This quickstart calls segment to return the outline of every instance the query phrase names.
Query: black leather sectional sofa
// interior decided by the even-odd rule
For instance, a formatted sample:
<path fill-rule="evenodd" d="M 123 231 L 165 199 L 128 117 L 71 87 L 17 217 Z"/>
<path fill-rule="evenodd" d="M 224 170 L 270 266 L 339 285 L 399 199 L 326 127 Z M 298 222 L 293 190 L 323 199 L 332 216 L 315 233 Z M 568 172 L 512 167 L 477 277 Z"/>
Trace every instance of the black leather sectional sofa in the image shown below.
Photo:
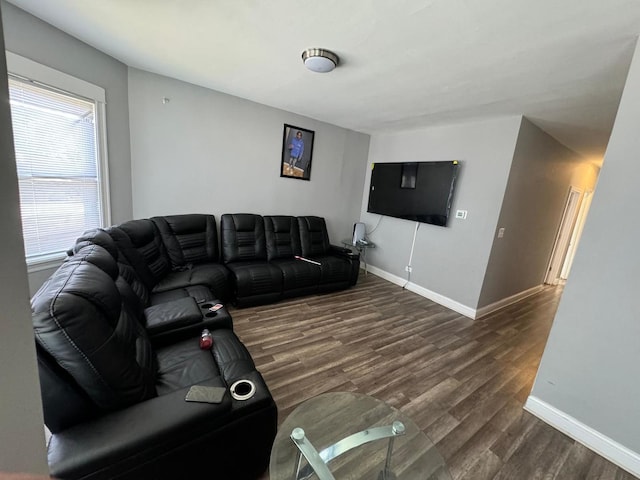
<path fill-rule="evenodd" d="M 31 299 L 45 420 L 53 435 L 47 448 L 51 475 L 61 479 L 256 478 L 267 466 L 277 423 L 277 408 L 268 389 L 246 348 L 233 332 L 232 320 L 226 308 L 211 313 L 208 307 L 217 302 L 234 301 L 240 306 L 274 301 L 287 297 L 348 287 L 357 281 L 358 258 L 329 244 L 324 220 L 317 217 L 263 217 L 248 214 L 222 215 L 222 254 L 219 258 L 215 217 L 208 215 L 180 215 L 130 221 L 118 226 L 88 232 L 78 239 L 67 259 Z M 218 404 L 185 402 L 185 395 L 193 385 L 224 387 L 228 391 Z M 249 399 L 233 399 L 228 390 L 239 381 L 247 381 L 256 388 Z M 199 348 L 199 338 L 204 327 L 212 331 L 213 347 L 205 350 Z"/>

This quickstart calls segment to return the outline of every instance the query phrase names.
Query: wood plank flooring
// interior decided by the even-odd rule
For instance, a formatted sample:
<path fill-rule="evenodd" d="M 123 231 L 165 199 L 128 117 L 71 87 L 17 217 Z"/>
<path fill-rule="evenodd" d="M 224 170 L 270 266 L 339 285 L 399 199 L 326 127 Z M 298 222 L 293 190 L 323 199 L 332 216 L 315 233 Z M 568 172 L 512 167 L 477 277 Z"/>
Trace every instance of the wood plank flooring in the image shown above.
<path fill-rule="evenodd" d="M 530 391 L 560 297 L 562 288 L 547 287 L 540 293 L 478 320 L 472 320 L 371 274 L 361 275 L 358 286 L 345 291 L 290 300 L 267 306 L 231 310 L 235 331 L 250 351 L 279 408 L 279 424 L 299 404 L 309 398 L 330 391 L 349 391 L 367 394 L 385 401 L 409 415 L 437 446 L 446 461 L 455 480 L 603 479 L 628 480 L 636 478 L 524 411 L 522 407 Z"/>

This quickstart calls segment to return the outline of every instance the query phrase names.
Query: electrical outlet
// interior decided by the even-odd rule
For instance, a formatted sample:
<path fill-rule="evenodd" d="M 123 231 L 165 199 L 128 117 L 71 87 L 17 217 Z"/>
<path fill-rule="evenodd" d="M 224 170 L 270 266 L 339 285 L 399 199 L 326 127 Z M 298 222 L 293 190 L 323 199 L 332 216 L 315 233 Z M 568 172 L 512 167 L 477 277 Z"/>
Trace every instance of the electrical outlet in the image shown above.
<path fill-rule="evenodd" d="M 412 271 L 412 267 L 408 265 L 406 266 L 405 267 L 405 271 L 409 273 L 413 272 Z"/>
<path fill-rule="evenodd" d="M 502 238 L 504 237 L 505 229 L 506 228 L 499 228 L 498 233 L 498 238 Z"/>

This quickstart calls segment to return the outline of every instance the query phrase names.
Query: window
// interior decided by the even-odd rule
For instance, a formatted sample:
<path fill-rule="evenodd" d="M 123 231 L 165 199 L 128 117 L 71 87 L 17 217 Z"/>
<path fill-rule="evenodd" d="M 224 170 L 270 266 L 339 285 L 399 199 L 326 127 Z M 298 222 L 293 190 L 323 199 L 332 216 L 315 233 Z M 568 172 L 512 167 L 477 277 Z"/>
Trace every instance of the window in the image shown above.
<path fill-rule="evenodd" d="M 59 260 L 85 230 L 103 226 L 109 221 L 105 186 L 106 174 L 103 168 L 102 128 L 103 102 L 16 73 L 10 70 L 9 79 L 9 89 L 20 196 L 23 233 L 27 262 L 29 266 Z"/>

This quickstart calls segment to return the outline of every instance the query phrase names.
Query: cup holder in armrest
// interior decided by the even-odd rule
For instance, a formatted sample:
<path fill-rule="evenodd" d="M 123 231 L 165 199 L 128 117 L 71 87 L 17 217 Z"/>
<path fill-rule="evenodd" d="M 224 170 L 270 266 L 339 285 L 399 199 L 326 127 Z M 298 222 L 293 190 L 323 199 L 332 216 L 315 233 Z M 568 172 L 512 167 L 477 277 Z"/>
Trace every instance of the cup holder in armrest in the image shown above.
<path fill-rule="evenodd" d="M 255 385 L 252 381 L 243 379 L 235 382 L 231 385 L 230 390 L 231 395 L 234 399 L 242 401 L 247 400 L 254 396 L 256 389 Z"/>
<path fill-rule="evenodd" d="M 214 298 L 215 299 L 203 300 L 198 304 L 201 326 L 205 327 L 211 330 L 219 328 L 233 329 L 232 318 L 222 301 Z"/>

